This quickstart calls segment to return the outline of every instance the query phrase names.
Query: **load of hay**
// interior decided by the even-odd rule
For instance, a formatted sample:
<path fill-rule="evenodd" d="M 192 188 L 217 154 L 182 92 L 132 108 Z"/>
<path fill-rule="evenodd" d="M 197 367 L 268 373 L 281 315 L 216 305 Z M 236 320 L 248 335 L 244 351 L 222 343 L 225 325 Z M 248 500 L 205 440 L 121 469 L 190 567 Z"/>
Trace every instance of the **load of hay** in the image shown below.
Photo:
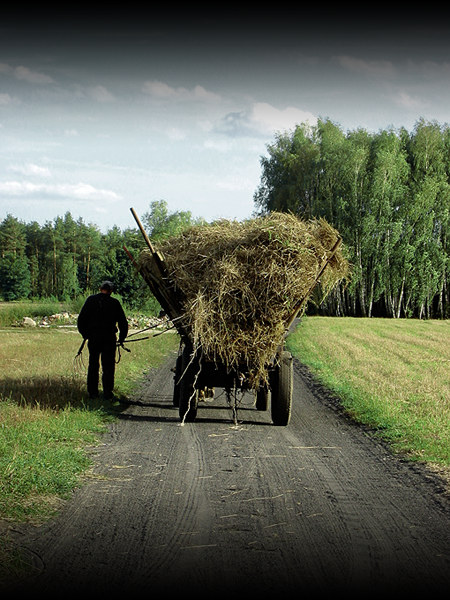
<path fill-rule="evenodd" d="M 304 310 L 318 274 L 339 236 L 336 230 L 323 220 L 304 221 L 291 214 L 274 213 L 245 221 L 219 221 L 209 225 L 192 227 L 181 234 L 158 243 L 156 248 L 163 256 L 171 282 L 182 301 L 184 330 L 189 331 L 194 347 L 200 348 L 207 359 L 225 364 L 232 369 L 248 369 L 247 387 L 256 388 L 266 382 L 267 367 L 272 361 L 286 334 L 286 327 L 302 300 Z M 321 286 L 325 294 L 348 274 L 348 265 L 340 247 L 330 261 L 321 278 Z M 144 251 L 140 259 L 142 265 L 150 258 L 149 252 Z"/>

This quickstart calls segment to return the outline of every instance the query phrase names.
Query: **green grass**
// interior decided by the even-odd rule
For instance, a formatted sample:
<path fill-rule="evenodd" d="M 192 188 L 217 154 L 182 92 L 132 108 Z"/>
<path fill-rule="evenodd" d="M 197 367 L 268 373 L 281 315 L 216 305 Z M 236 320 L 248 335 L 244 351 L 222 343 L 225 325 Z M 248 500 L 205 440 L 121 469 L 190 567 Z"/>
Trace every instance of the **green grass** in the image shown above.
<path fill-rule="evenodd" d="M 49 299 L 47 300 L 34 302 L 29 300 L 10 302 L 0 302 L 0 327 L 9 327 L 21 322 L 24 317 L 37 318 L 59 313 L 65 310 L 71 312 L 72 308 L 71 304 L 58 302 L 59 300 Z"/>
<path fill-rule="evenodd" d="M 450 468 L 450 327 L 449 321 L 435 321 L 306 317 L 288 340 L 289 349 L 314 372 L 320 381 L 339 396 L 346 411 L 357 420 L 372 427 L 391 444 L 394 451 L 402 453 L 410 459 L 424 461 L 441 469 L 448 473 Z"/>
<path fill-rule="evenodd" d="M 95 444 L 122 407 L 100 400 L 88 401 L 85 386 L 86 371 L 74 359 L 82 338 L 72 329 L 26 329 L 9 327 L 0 330 L 0 519 L 41 522 L 56 512 L 62 502 L 81 481 L 91 465 L 88 448 Z M 329 388 L 339 395 L 345 409 L 356 419 L 373 427 L 400 452 L 412 459 L 439 466 L 447 476 L 450 471 L 450 348 L 448 343 L 450 328 L 449 321 L 431 321 L 306 317 L 288 340 L 288 347 Z M 176 334 L 167 334 L 128 345 L 132 353 L 123 352 L 116 370 L 116 394 L 123 397 L 130 395 L 149 368 L 158 366 L 166 355 L 177 348 L 179 340 Z M 7 536 L 0 537 L 0 579 L 30 568 Z M 84 361 L 86 365 L 88 354 L 84 349 Z M 0 312 L 8 308 L 0 303 Z"/>
<path fill-rule="evenodd" d="M 86 370 L 74 359 L 82 339 L 74 330 L 12 328 L 0 330 L 0 364 L 2 368 L 0 379 L 0 517 L 19 521 L 44 519 L 53 514 L 60 498 L 65 498 L 80 482 L 90 463 L 87 447 L 95 443 L 122 406 L 101 400 L 88 400 L 86 388 Z M 165 355 L 177 347 L 179 338 L 171 333 L 128 345 L 132 353 L 122 352 L 120 363 L 116 367 L 116 381 L 115 392 L 118 397 L 127 398 L 148 369 L 159 365 Z M 86 366 L 89 352 L 85 349 L 82 354 Z"/>
<path fill-rule="evenodd" d="M 2 403 L 1 410 L 0 469 L 0 514 L 4 517 L 18 521 L 34 519 L 38 520 L 50 516 L 58 506 L 58 499 L 67 497 L 80 480 L 80 475 L 91 465 L 86 450 L 86 445 L 96 443 L 97 435 L 105 431 L 106 417 L 97 411 L 73 409 L 69 406 L 56 412 L 28 406 L 20 406 L 10 400 Z"/>
<path fill-rule="evenodd" d="M 93 445 L 120 409 L 120 405 L 88 400 L 85 385 L 86 370 L 74 361 L 82 338 L 72 329 L 39 329 L 7 328 L 0 331 L 0 517 L 16 520 L 39 520 L 51 515 L 58 506 L 59 499 L 67 496 L 80 482 L 90 463 L 87 447 Z M 313 370 L 324 384 L 339 395 L 345 408 L 354 418 L 375 428 L 396 450 L 415 460 L 420 460 L 450 469 L 449 413 L 450 359 L 448 321 L 431 321 L 306 317 L 288 341 L 291 351 Z M 165 355 L 178 347 L 178 335 L 167 334 L 128 345 L 132 353 L 123 352 L 116 370 L 116 395 L 128 398 L 148 368 L 159 365 Z M 88 357 L 87 348 L 83 353 L 85 365 Z"/>
<path fill-rule="evenodd" d="M 10 327 L 20 325 L 24 317 L 30 317 L 38 321 L 43 317 L 48 317 L 55 314 L 66 312 L 72 315 L 75 323 L 76 316 L 79 312 L 86 298 L 86 295 L 71 300 L 63 301 L 53 298 L 33 300 L 7 301 L 0 301 L 0 328 Z M 159 313 L 159 306 L 154 299 L 150 298 L 147 302 L 142 315 L 137 311 L 131 309 L 122 303 L 126 314 L 135 316 L 156 315 Z M 120 296 L 115 295 L 115 297 L 121 300 Z"/>

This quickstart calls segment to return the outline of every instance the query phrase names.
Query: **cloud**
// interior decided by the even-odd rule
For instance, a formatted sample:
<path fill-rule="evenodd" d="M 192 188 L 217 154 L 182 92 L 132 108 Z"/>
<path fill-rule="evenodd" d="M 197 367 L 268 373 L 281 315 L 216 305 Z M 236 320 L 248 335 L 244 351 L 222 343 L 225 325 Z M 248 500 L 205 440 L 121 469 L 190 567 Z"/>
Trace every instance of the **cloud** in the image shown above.
<path fill-rule="evenodd" d="M 142 87 L 142 91 L 146 94 L 157 99 L 189 101 L 197 101 L 216 102 L 220 100 L 220 96 L 210 91 L 199 85 L 195 86 L 191 89 L 180 87 L 175 88 L 170 86 L 166 83 L 156 80 L 146 81 Z"/>
<path fill-rule="evenodd" d="M 231 112 L 224 116 L 214 129 L 215 133 L 221 133 L 233 137 L 238 137 L 250 135 L 256 135 L 250 124 L 248 113 L 245 111 L 235 112 Z"/>
<path fill-rule="evenodd" d="M 54 83 L 54 80 L 49 76 L 45 74 L 32 70 L 27 67 L 23 66 L 13 67 L 8 64 L 4 63 L 0 63 L 0 73 L 11 75 L 17 79 L 31 83 L 40 85 Z"/>
<path fill-rule="evenodd" d="M 28 182 L 9 181 L 7 182 L 0 182 L 0 194 L 7 196 L 22 197 L 33 197 L 42 196 L 85 201 L 106 201 L 113 202 L 119 200 L 121 196 L 110 190 L 96 188 L 89 184 L 84 183 L 70 184 L 36 184 Z"/>
<path fill-rule="evenodd" d="M 407 93 L 401 90 L 394 99 L 394 102 L 401 107 L 407 109 L 414 109 L 421 108 L 425 105 L 420 99 L 413 97 Z"/>
<path fill-rule="evenodd" d="M 450 62 L 445 61 L 441 62 L 427 60 L 421 61 L 417 61 L 409 60 L 406 65 L 409 72 L 413 74 L 418 75 L 426 79 L 448 80 L 450 76 Z"/>
<path fill-rule="evenodd" d="M 384 78 L 392 79 L 396 75 L 396 70 L 392 62 L 384 60 L 367 60 L 349 56 L 341 55 L 335 57 L 335 60 L 340 66 L 349 71 L 369 77 Z"/>
<path fill-rule="evenodd" d="M 187 135 L 184 131 L 178 128 L 174 127 L 168 129 L 167 134 L 168 138 L 173 141 L 181 141 L 185 139 L 186 139 Z"/>
<path fill-rule="evenodd" d="M 97 85 L 87 89 L 87 93 L 90 97 L 98 102 L 103 103 L 107 103 L 116 101 L 114 95 L 110 92 L 102 85 Z"/>
<path fill-rule="evenodd" d="M 16 78 L 20 80 L 24 80 L 30 83 L 39 84 L 39 85 L 53 83 L 54 81 L 50 76 L 34 71 L 33 71 L 28 68 L 23 66 L 20 66 L 14 69 L 14 74 Z"/>
<path fill-rule="evenodd" d="M 316 123 L 317 117 L 310 112 L 294 107 L 287 107 L 284 109 L 279 109 L 267 103 L 258 102 L 253 104 L 251 108 L 247 111 L 235 112 L 229 113 L 224 117 L 216 128 L 216 132 L 225 134 L 233 137 L 252 136 L 250 137 L 272 135 L 278 131 L 287 131 L 302 123 L 308 123 L 312 125 Z"/>
<path fill-rule="evenodd" d="M 237 192 L 241 191 L 248 192 L 252 194 L 255 188 L 255 182 L 251 178 L 243 176 L 237 175 L 229 175 L 227 179 L 222 179 L 217 182 L 217 188 L 223 190 L 231 192 Z"/>
<path fill-rule="evenodd" d="M 26 176 L 31 176 L 48 177 L 50 176 L 50 172 L 48 168 L 39 166 L 31 163 L 24 165 L 13 165 L 8 169 Z"/>
<path fill-rule="evenodd" d="M 290 107 L 280 110 L 267 103 L 255 103 L 253 107 L 250 119 L 258 128 L 268 132 L 286 130 L 290 129 L 304 122 L 308 122 L 312 125 L 318 120 L 312 113 L 294 107 Z"/>
<path fill-rule="evenodd" d="M 5 106 L 12 103 L 12 98 L 9 94 L 5 93 L 0 93 L 0 106 Z"/>
<path fill-rule="evenodd" d="M 205 149 L 209 150 L 213 150 L 224 153 L 231 152 L 233 142 L 225 140 L 217 140 L 207 139 L 203 144 Z"/>

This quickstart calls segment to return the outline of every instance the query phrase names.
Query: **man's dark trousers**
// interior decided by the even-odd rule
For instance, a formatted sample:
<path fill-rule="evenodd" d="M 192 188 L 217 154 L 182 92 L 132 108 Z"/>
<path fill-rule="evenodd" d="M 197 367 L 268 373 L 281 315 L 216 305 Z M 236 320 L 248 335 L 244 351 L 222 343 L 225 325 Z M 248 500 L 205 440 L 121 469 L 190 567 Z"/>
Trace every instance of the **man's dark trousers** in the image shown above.
<path fill-rule="evenodd" d="M 111 397 L 113 392 L 114 386 L 115 360 L 116 346 L 116 336 L 100 340 L 94 339 L 88 339 L 89 361 L 87 379 L 87 387 L 89 396 L 94 397 L 98 396 L 99 372 L 100 358 L 102 367 L 102 381 L 103 393 L 106 398 Z"/>

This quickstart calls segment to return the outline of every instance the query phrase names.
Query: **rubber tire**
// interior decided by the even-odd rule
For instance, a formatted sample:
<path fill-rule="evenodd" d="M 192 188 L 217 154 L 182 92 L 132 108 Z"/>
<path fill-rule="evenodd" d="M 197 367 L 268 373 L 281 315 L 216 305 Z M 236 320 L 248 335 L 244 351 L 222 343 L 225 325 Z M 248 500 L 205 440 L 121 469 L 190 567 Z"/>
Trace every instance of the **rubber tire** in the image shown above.
<path fill-rule="evenodd" d="M 195 378 L 198 372 L 199 366 L 199 362 L 196 357 L 192 360 L 189 346 L 185 346 L 182 353 L 181 368 L 181 378 L 179 386 L 179 415 L 181 420 L 187 422 L 194 422 L 197 415 L 198 399 L 198 391 L 194 385 Z"/>
<path fill-rule="evenodd" d="M 286 351 L 282 351 L 278 368 L 273 371 L 272 378 L 272 391 L 271 414 L 273 424 L 279 426 L 287 426 L 290 420 L 293 389 L 293 364 L 292 355 Z"/>

